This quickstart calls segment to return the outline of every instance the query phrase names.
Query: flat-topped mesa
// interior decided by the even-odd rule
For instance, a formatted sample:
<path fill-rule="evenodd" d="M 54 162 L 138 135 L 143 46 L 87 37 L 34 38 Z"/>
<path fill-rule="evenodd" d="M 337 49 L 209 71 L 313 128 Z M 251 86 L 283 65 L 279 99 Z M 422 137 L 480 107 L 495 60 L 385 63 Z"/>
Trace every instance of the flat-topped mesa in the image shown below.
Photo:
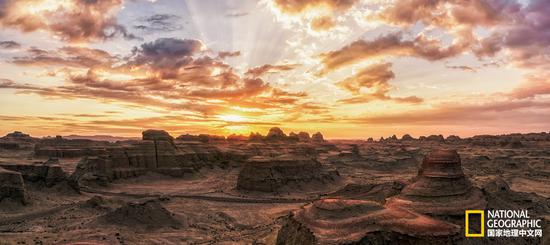
<path fill-rule="evenodd" d="M 308 244 L 364 244 L 384 244 L 390 240 L 394 243 L 405 242 L 409 244 L 435 243 L 442 244 L 451 242 L 451 236 L 455 235 L 461 230 L 458 226 L 407 210 L 398 208 L 388 208 L 374 201 L 362 200 L 334 199 L 329 198 L 316 201 L 292 212 L 278 233 L 276 244 Z"/>
<path fill-rule="evenodd" d="M 402 191 L 400 195 L 390 198 L 386 205 L 400 207 L 416 211 L 420 213 L 439 215 L 463 215 L 464 209 L 484 209 L 486 205 L 486 201 L 479 189 L 473 187 L 462 171 L 460 156 L 455 150 L 436 149 L 429 153 L 424 159 L 417 176 L 412 184 L 406 186 Z"/>
<path fill-rule="evenodd" d="M 287 137 L 281 129 L 277 127 L 274 127 L 270 129 L 266 137 L 266 140 L 272 141 L 275 140 L 283 140 L 287 139 Z"/>
<path fill-rule="evenodd" d="M 323 166 L 317 161 L 308 157 L 293 155 L 283 155 L 275 157 L 258 156 L 250 158 L 244 165 L 239 174 L 237 182 L 237 189 L 248 191 L 273 192 L 286 191 L 293 191 L 301 188 L 308 189 L 314 189 L 323 188 L 327 185 L 339 180 L 339 175 L 336 170 L 328 169 Z"/>
<path fill-rule="evenodd" d="M 21 173 L 13 171 L 8 170 L 0 167 L 0 204 L 3 200 L 7 199 L 24 205 L 28 204 L 29 199 L 27 195 L 25 185 Z"/>
<path fill-rule="evenodd" d="M 165 131 L 163 130 L 159 130 L 149 129 L 147 130 L 142 132 L 142 139 L 145 140 L 167 141 L 171 141 L 171 142 L 175 139 Z"/>

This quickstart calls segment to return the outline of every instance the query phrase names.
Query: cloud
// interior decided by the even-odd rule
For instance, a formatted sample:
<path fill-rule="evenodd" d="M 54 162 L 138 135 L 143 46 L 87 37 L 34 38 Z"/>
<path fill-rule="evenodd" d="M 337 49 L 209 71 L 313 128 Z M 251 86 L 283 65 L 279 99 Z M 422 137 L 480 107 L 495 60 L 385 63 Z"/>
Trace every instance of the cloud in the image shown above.
<path fill-rule="evenodd" d="M 345 120 L 350 123 L 361 123 L 374 125 L 379 124 L 386 125 L 390 124 L 409 125 L 462 125 L 473 122 L 487 125 L 491 124 L 516 125 L 519 123 L 532 124 L 540 125 L 546 123 L 550 119 L 549 102 L 537 102 L 525 100 L 519 100 L 517 101 L 511 101 L 489 102 L 482 104 L 439 104 L 430 109 L 408 111 L 404 112 L 381 115 L 352 118 Z"/>
<path fill-rule="evenodd" d="M 49 66 L 76 67 L 83 68 L 108 67 L 118 60 L 116 57 L 103 50 L 83 47 L 67 46 L 58 49 L 55 51 L 48 51 L 33 47 L 27 50 L 25 56 L 18 56 L 9 61 L 19 65 L 34 66 L 40 66 L 38 67 Z"/>
<path fill-rule="evenodd" d="M 79 42 L 100 41 L 113 38 L 119 36 L 129 39 L 136 39 L 137 37 L 129 33 L 124 26 L 118 24 L 114 14 L 121 6 L 123 0 L 104 0 L 100 1 L 92 0 L 78 0 L 56 1 L 54 2 L 42 0 L 1 0 L 0 5 L 2 10 L 0 13 L 0 25 L 4 27 L 15 28 L 25 32 L 31 32 L 39 30 L 44 30 L 63 40 L 71 42 Z"/>
<path fill-rule="evenodd" d="M 226 17 L 235 18 L 241 17 L 249 15 L 249 13 L 247 12 L 234 12 L 232 13 L 228 13 L 225 15 Z"/>
<path fill-rule="evenodd" d="M 386 35 L 380 36 L 370 41 L 362 40 L 358 40 L 338 50 L 321 54 L 320 56 L 323 67 L 319 74 L 322 75 L 345 66 L 353 64 L 369 58 L 389 56 L 408 56 L 417 57 L 432 61 L 439 60 L 455 56 L 462 53 L 468 45 L 467 40 L 462 40 L 445 47 L 442 44 L 439 40 L 431 39 L 421 34 L 417 36 L 412 40 L 404 40 L 401 33 L 391 33 Z"/>
<path fill-rule="evenodd" d="M 179 30 L 184 28 L 179 22 L 181 21 L 181 17 L 176 15 L 168 14 L 156 14 L 145 18 L 141 18 L 137 20 L 140 24 L 132 26 L 136 29 L 151 33 L 160 32 L 169 32 Z"/>
<path fill-rule="evenodd" d="M 274 5 L 282 11 L 286 13 L 295 14 L 300 13 L 307 10 L 317 8 L 324 8 L 329 9 L 332 11 L 343 11 L 348 9 L 352 7 L 359 0 L 274 0 Z"/>
<path fill-rule="evenodd" d="M 22 46 L 20 44 L 14 41 L 0 41 L 0 48 L 3 49 L 18 49 Z"/>
<path fill-rule="evenodd" d="M 525 77 L 524 81 L 515 88 L 510 92 L 504 94 L 512 98 L 518 99 L 533 98 L 538 95 L 550 95 L 550 78 L 549 80 L 550 73 L 546 72 L 531 74 Z"/>
<path fill-rule="evenodd" d="M 222 51 L 223 52 L 218 52 L 218 58 L 223 59 L 231 57 L 236 57 L 241 55 L 241 52 L 240 51 L 236 51 L 232 52 Z"/>
<path fill-rule="evenodd" d="M 294 64 L 290 64 L 276 65 L 267 64 L 249 69 L 245 74 L 254 77 L 258 77 L 267 73 L 277 72 L 284 71 L 288 71 L 293 69 L 297 67 L 299 65 Z"/>
<path fill-rule="evenodd" d="M 382 63 L 371 65 L 363 69 L 356 74 L 337 83 L 336 85 L 352 93 L 355 97 L 339 100 L 340 103 L 348 104 L 367 103 L 377 100 L 389 100 L 401 103 L 419 103 L 423 101 L 422 99 L 415 96 L 405 97 L 392 97 L 388 95 L 391 88 L 389 81 L 395 78 L 395 74 L 391 70 L 392 63 Z M 369 89 L 366 93 L 362 89 Z"/>
<path fill-rule="evenodd" d="M 37 94 L 47 98 L 62 99 L 90 99 L 108 103 L 119 103 L 125 105 L 152 108 L 158 108 L 173 111 L 193 111 L 206 115 L 237 106 L 277 110 L 281 111 L 290 110 L 292 106 L 299 104 L 308 94 L 301 92 L 289 92 L 272 86 L 261 78 L 249 76 L 243 77 L 235 72 L 233 68 L 224 62 L 221 56 L 234 55 L 239 53 L 225 54 L 221 52 L 214 58 L 208 56 L 209 52 L 201 41 L 188 39 L 162 38 L 144 43 L 132 49 L 131 54 L 125 57 L 114 56 L 103 50 L 72 46 L 63 47 L 53 51 L 31 48 L 23 56 L 12 58 L 11 63 L 28 66 L 63 66 L 65 78 L 64 84 L 56 86 L 41 86 L 9 80 L 1 80 L 0 89 L 14 89 L 19 93 L 28 93 Z M 261 72 L 292 69 L 293 65 L 266 65 Z"/>
<path fill-rule="evenodd" d="M 460 70 L 470 72 L 477 72 L 477 68 L 471 67 L 472 66 L 461 65 L 455 66 L 457 65 L 450 65 L 446 64 L 445 67 L 451 69 Z"/>
<path fill-rule="evenodd" d="M 335 23 L 332 17 L 328 16 L 322 16 L 313 19 L 310 24 L 310 28 L 315 31 L 326 31 L 334 27 L 335 27 Z"/>

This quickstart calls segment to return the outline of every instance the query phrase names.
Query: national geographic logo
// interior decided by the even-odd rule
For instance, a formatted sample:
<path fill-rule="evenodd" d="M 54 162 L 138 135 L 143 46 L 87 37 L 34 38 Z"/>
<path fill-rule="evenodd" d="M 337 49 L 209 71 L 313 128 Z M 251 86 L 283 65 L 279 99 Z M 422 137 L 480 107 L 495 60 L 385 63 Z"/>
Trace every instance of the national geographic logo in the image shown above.
<path fill-rule="evenodd" d="M 483 210 L 466 210 L 465 213 L 465 236 L 468 237 L 484 237 L 485 235 L 485 211 Z M 471 233 L 470 230 L 474 227 L 470 227 L 472 218 L 475 218 L 472 216 L 479 216 L 480 222 L 479 233 Z"/>
<path fill-rule="evenodd" d="M 465 210 L 465 237 L 529 237 L 543 237 L 542 221 L 541 219 L 531 218 L 527 210 Z"/>

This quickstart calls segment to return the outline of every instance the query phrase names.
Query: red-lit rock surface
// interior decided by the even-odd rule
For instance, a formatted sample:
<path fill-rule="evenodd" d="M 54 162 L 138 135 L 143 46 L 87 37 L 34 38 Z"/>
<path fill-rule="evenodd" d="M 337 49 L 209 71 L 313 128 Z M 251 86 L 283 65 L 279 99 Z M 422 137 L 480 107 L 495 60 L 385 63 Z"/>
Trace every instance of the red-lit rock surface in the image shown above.
<path fill-rule="evenodd" d="M 400 207 L 416 211 L 420 213 L 439 215 L 463 215 L 465 209 L 484 209 L 486 205 L 485 199 L 480 190 L 472 186 L 470 182 L 464 174 L 462 169 L 460 157 L 456 151 L 438 149 L 432 151 L 425 157 L 419 170 L 417 176 L 412 184 L 408 185 L 402 190 L 401 194 L 388 200 L 387 205 L 391 207 Z"/>
<path fill-rule="evenodd" d="M 279 231 L 276 244 L 296 245 L 301 244 L 359 244 L 363 241 L 369 244 L 386 244 L 390 239 L 392 244 L 407 243 L 420 244 L 453 242 L 450 237 L 460 232 L 458 226 L 407 210 L 398 208 L 387 208 L 376 202 L 361 200 L 331 199 L 322 199 L 293 212 Z"/>
<path fill-rule="evenodd" d="M 253 157 L 245 164 L 239 174 L 237 182 L 237 189 L 241 190 L 267 192 L 292 191 L 303 189 L 318 189 L 328 184 L 334 183 L 340 179 L 339 173 L 335 170 L 328 169 L 316 160 L 306 157 L 291 155 L 285 155 L 276 157 L 263 157 L 259 156 Z"/>

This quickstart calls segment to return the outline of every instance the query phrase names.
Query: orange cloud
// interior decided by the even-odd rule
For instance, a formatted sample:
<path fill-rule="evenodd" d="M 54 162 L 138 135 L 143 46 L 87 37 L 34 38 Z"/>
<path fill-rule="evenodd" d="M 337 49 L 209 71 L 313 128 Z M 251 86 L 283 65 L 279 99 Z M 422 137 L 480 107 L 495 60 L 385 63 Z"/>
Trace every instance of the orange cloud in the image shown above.
<path fill-rule="evenodd" d="M 24 32 L 30 32 L 38 30 L 44 30 L 69 42 L 78 42 L 99 41 L 119 36 L 130 39 L 135 39 L 135 36 L 127 32 L 125 27 L 117 23 L 114 13 L 122 4 L 122 0 L 87 1 L 75 0 L 52 1 L 48 0 L 3 0 L 0 3 L 1 10 L 0 15 L 0 25 L 7 27 L 16 28 Z"/>
<path fill-rule="evenodd" d="M 368 66 L 353 76 L 347 78 L 337 83 L 337 86 L 349 91 L 356 96 L 355 97 L 339 100 L 340 103 L 350 104 L 363 103 L 368 103 L 375 100 L 391 100 L 400 103 L 419 103 L 423 101 L 422 99 L 415 96 L 405 97 L 392 97 L 387 94 L 391 88 L 389 81 L 396 77 L 391 70 L 392 63 L 382 63 Z M 368 92 L 361 92 L 362 87 L 371 90 Z"/>
<path fill-rule="evenodd" d="M 334 27 L 335 25 L 335 23 L 332 17 L 328 16 L 322 16 L 313 19 L 310 24 L 311 29 L 315 31 L 325 31 L 330 29 Z"/>
<path fill-rule="evenodd" d="M 309 9 L 323 7 L 328 8 L 334 11 L 343 11 L 348 9 L 358 2 L 358 0 L 274 0 L 275 6 L 282 10 L 282 11 L 287 13 L 296 14 L 305 11 Z"/>
<path fill-rule="evenodd" d="M 467 40 L 454 43 L 444 48 L 439 40 L 430 39 L 423 35 L 419 35 L 412 40 L 403 40 L 401 33 L 392 33 L 387 35 L 379 37 L 371 41 L 359 40 L 352 43 L 338 50 L 325 53 L 320 55 L 323 67 L 320 73 L 321 75 L 351 64 L 367 59 L 375 57 L 390 56 L 410 56 L 423 58 L 429 60 L 439 60 L 455 56 L 463 52 L 468 45 Z"/>

